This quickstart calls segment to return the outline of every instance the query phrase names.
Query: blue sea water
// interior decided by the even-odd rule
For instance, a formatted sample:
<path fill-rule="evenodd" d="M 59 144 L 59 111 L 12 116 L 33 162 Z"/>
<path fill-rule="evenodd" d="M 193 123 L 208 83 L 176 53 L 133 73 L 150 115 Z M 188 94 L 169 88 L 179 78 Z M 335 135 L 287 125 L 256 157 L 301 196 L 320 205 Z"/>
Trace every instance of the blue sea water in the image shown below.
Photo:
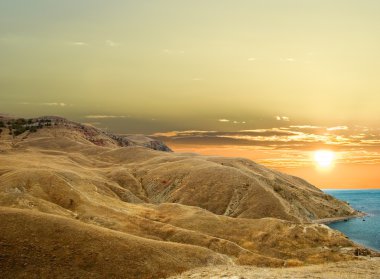
<path fill-rule="evenodd" d="M 341 200 L 346 201 L 354 208 L 369 214 L 366 217 L 350 219 L 347 221 L 342 221 L 329 224 L 331 228 L 341 231 L 352 240 L 363 245 L 380 251 L 380 189 L 370 190 L 325 190 L 323 191 Z"/>

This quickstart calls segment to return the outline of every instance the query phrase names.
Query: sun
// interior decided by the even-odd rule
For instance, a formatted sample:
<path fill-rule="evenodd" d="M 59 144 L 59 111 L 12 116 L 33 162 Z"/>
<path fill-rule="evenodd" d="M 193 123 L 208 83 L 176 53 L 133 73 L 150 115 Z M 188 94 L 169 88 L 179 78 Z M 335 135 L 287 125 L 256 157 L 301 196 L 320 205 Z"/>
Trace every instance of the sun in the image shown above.
<path fill-rule="evenodd" d="M 314 159 L 318 167 L 323 168 L 328 168 L 332 166 L 335 158 L 335 156 L 334 152 L 326 150 L 319 150 L 314 152 Z"/>

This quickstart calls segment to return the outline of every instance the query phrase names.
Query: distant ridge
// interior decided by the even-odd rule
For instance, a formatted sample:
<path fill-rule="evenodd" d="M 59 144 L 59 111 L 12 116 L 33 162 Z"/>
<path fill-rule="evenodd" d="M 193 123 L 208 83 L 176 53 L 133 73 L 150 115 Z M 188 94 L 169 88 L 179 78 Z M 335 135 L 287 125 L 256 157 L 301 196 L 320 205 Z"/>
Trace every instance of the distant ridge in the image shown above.
<path fill-rule="evenodd" d="M 104 131 L 95 127 L 90 125 L 77 123 L 58 116 L 45 116 L 27 119 L 3 116 L 0 116 L 0 120 L 9 128 L 13 137 L 22 136 L 23 139 L 27 138 L 29 134 L 35 132 L 39 129 L 46 128 L 50 128 L 70 130 L 78 135 L 80 135 L 85 139 L 94 144 L 101 146 L 114 145 L 122 147 L 129 146 L 142 146 L 156 150 L 171 152 L 172 150 L 160 141 L 146 137 L 142 135 L 137 138 L 136 136 L 119 135 Z"/>

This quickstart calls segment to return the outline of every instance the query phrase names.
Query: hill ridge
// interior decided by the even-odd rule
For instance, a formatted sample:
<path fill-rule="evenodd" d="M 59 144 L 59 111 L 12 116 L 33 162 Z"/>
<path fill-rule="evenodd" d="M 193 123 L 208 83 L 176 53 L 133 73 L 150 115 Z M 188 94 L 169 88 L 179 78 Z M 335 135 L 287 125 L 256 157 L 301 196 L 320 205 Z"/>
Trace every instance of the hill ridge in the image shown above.
<path fill-rule="evenodd" d="M 135 145 L 142 146 L 156 150 L 171 152 L 173 151 L 159 140 L 154 139 L 141 135 L 140 137 L 114 134 L 100 129 L 88 124 L 83 124 L 75 122 L 59 116 L 44 116 L 33 118 L 21 118 L 0 116 L 0 128 L 6 128 L 8 134 L 12 136 L 13 139 L 25 139 L 32 133 L 34 133 L 41 129 L 51 128 L 52 129 L 60 129 L 73 130 L 81 133 L 84 138 L 96 145 L 103 146 L 110 145 L 114 145 L 122 147 Z"/>

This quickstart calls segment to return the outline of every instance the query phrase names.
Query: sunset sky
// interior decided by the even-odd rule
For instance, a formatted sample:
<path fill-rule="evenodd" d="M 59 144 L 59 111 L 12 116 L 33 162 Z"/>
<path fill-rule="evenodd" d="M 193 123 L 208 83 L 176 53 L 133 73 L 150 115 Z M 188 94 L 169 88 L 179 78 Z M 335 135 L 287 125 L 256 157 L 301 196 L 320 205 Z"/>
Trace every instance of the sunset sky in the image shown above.
<path fill-rule="evenodd" d="M 26 117 L 46 115 L 57 115 L 119 133 L 142 133 L 155 136 L 163 140 L 176 151 L 216 155 L 247 157 L 267 166 L 299 176 L 322 188 L 380 188 L 380 0 L 271 0 L 251 1 L 213 0 L 202 1 L 158 0 L 153 1 L 99 0 L 0 0 L 0 113 Z M 318 150 L 330 150 L 332 158 L 326 166 L 319 165 L 315 155 Z"/>

